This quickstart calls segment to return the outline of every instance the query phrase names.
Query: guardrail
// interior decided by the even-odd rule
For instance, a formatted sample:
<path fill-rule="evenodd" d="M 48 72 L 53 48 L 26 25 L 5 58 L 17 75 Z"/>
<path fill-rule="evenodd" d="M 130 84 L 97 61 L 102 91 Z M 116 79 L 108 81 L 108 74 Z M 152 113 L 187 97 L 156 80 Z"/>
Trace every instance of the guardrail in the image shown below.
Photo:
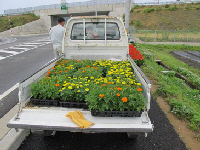
<path fill-rule="evenodd" d="M 7 15 L 16 15 L 26 13 L 33 13 L 34 10 L 47 9 L 56 9 L 61 8 L 61 5 L 59 4 L 54 4 L 50 5 L 45 5 L 34 7 L 22 8 L 16 9 L 12 9 L 4 10 L 4 14 Z M 67 3 L 67 7 L 71 8 L 72 7 L 78 7 L 87 6 L 96 5 L 96 0 L 91 0 L 89 1 L 81 2 Z M 134 5 L 158 5 L 175 4 L 181 4 L 186 2 L 175 1 L 169 2 L 161 2 L 157 1 L 159 2 L 141 3 L 135 3 L 135 0 L 131 0 L 131 3 L 134 3 Z M 125 4 L 126 2 L 126 0 L 97 0 L 97 5 L 102 5 Z M 197 1 L 193 3 L 198 3 L 200 2 L 200 1 Z M 193 2 L 190 2 L 188 3 L 192 3 Z"/>

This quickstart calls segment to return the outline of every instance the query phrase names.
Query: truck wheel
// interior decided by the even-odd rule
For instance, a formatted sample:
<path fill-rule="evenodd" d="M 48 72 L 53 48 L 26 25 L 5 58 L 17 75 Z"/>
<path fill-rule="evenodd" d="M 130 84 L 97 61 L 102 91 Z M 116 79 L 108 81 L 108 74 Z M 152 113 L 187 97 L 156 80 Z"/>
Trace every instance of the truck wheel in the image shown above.
<path fill-rule="evenodd" d="M 44 131 L 43 135 L 46 136 L 55 136 L 56 132 L 57 131 L 51 130 L 44 130 Z"/>
<path fill-rule="evenodd" d="M 136 138 L 140 135 L 137 133 L 128 132 L 127 134 L 128 138 L 138 139 Z"/>

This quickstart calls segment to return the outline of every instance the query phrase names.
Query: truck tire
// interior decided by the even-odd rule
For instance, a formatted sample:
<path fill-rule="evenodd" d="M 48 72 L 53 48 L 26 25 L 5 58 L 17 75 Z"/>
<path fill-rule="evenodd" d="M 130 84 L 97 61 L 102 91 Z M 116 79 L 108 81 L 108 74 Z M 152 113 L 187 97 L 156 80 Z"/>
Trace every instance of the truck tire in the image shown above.
<path fill-rule="evenodd" d="M 43 135 L 47 137 L 48 136 L 55 136 L 56 132 L 57 131 L 51 130 L 44 130 L 44 131 Z"/>
<path fill-rule="evenodd" d="M 128 139 L 129 138 L 137 139 L 137 138 L 139 135 L 139 133 L 129 132 L 127 132 Z"/>

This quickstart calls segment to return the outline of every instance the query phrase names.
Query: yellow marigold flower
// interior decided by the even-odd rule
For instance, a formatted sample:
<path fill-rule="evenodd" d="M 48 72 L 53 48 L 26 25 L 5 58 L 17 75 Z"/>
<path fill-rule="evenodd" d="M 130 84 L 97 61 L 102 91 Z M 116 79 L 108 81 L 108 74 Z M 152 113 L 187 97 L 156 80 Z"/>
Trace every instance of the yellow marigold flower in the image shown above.
<path fill-rule="evenodd" d="M 93 75 L 92 77 L 91 75 L 90 79 L 94 79 Z"/>
<path fill-rule="evenodd" d="M 80 85 L 80 87 L 83 87 L 83 85 Z"/>
<path fill-rule="evenodd" d="M 124 80 L 122 83 L 124 86 L 126 84 Z"/>
<path fill-rule="evenodd" d="M 79 84 L 82 84 L 82 82 L 79 82 Z"/>
<path fill-rule="evenodd" d="M 85 91 L 89 91 L 89 88 L 86 88 Z"/>
<path fill-rule="evenodd" d="M 70 85 L 75 86 L 75 84 L 73 83 Z"/>
<path fill-rule="evenodd" d="M 80 92 L 80 90 L 77 90 L 77 92 Z"/>
<path fill-rule="evenodd" d="M 85 86 L 88 86 L 90 84 L 85 84 Z"/>
<path fill-rule="evenodd" d="M 58 90 L 61 91 L 62 91 L 62 89 Z"/>
<path fill-rule="evenodd" d="M 137 83 L 138 86 L 142 85 L 140 84 L 142 83 Z"/>
<path fill-rule="evenodd" d="M 73 89 L 73 87 L 72 86 L 68 86 L 68 89 Z"/>

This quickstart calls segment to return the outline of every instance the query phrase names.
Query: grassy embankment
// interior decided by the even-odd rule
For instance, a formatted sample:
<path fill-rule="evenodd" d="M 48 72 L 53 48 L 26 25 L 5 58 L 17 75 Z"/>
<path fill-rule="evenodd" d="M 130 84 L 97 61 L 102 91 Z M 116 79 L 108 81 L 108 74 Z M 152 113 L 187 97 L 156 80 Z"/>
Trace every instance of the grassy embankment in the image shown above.
<path fill-rule="evenodd" d="M 39 19 L 39 17 L 38 17 L 34 14 L 24 14 L 20 15 L 9 16 L 10 18 L 10 22 L 11 28 L 18 26 L 24 25 L 25 24 Z M 0 32 L 2 32 L 10 29 L 8 18 L 7 16 L 0 16 Z"/>
<path fill-rule="evenodd" d="M 154 94 L 155 97 L 159 96 L 164 98 L 167 101 L 171 108 L 171 112 L 181 119 L 188 120 L 190 124 L 189 125 L 192 130 L 196 131 L 200 141 L 200 97 L 199 95 L 200 91 L 196 89 L 192 89 L 186 84 L 184 80 L 175 77 L 175 73 L 171 73 L 165 74 L 161 72 L 168 70 L 159 65 L 155 61 L 155 59 L 159 59 L 163 61 L 164 64 L 170 67 L 173 71 L 177 72 L 186 77 L 195 85 L 200 86 L 200 71 L 191 67 L 184 63 L 178 60 L 169 53 L 171 51 L 175 51 L 179 50 L 186 51 L 200 51 L 200 46 L 173 45 L 155 45 L 141 44 L 137 44 L 138 48 L 146 57 L 145 64 L 141 67 L 143 71 L 150 79 L 154 81 L 154 84 L 159 85 L 158 89 Z"/>
<path fill-rule="evenodd" d="M 200 31 L 199 33 L 200 27 L 200 3 L 194 3 L 189 4 L 164 5 L 156 6 L 134 6 L 131 10 L 130 21 L 130 25 L 135 27 L 138 30 L 137 35 L 137 37 L 144 41 L 154 41 L 156 37 L 156 40 L 157 41 L 174 41 L 174 37 L 176 37 L 176 41 L 181 41 L 183 42 L 188 40 L 189 41 L 197 42 L 200 41 Z M 176 30 L 176 32 L 172 31 L 163 32 L 159 31 L 156 32 L 156 36 L 155 35 L 155 30 Z M 154 30 L 152 31 L 139 31 L 140 30 Z"/>

